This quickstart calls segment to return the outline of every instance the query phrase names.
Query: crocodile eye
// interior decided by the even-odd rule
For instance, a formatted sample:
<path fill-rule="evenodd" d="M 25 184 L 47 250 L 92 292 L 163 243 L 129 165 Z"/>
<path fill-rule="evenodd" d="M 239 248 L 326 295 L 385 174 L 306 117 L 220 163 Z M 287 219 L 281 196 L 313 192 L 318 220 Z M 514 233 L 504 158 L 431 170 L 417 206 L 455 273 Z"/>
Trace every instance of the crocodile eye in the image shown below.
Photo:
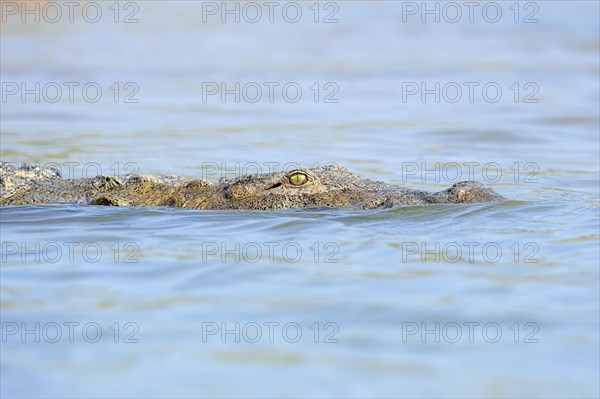
<path fill-rule="evenodd" d="M 304 184 L 308 181 L 308 177 L 305 173 L 299 172 L 295 172 L 290 175 L 288 179 L 290 184 L 294 186 L 300 186 Z"/>

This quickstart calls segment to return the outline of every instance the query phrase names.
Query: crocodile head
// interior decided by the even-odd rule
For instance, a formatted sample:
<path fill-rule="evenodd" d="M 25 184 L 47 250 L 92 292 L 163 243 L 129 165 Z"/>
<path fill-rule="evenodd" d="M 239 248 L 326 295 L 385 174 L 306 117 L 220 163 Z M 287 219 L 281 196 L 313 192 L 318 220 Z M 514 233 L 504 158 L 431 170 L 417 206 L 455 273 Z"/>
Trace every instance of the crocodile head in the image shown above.
<path fill-rule="evenodd" d="M 324 167 L 263 174 L 247 175 L 232 179 L 221 179 L 217 184 L 209 186 L 196 184 L 194 179 L 186 184 L 165 204 L 200 209 L 275 209 L 309 207 L 346 207 L 352 204 L 349 193 L 357 188 L 365 185 L 364 181 L 344 167 L 330 165 Z"/>
<path fill-rule="evenodd" d="M 201 209 L 273 209 L 319 207 L 344 208 L 348 207 L 367 209 L 430 203 L 458 203 L 492 201 L 501 197 L 478 183 L 466 185 L 459 182 L 461 196 L 448 194 L 450 190 L 457 191 L 456 186 L 440 193 L 432 194 L 422 191 L 414 190 L 360 178 L 345 167 L 337 165 L 328 165 L 323 167 L 308 169 L 302 169 L 258 175 L 248 175 L 233 179 L 222 179 L 218 184 L 211 187 L 204 186 L 194 189 L 192 180 L 190 187 L 185 187 L 166 205 L 173 205 Z"/>

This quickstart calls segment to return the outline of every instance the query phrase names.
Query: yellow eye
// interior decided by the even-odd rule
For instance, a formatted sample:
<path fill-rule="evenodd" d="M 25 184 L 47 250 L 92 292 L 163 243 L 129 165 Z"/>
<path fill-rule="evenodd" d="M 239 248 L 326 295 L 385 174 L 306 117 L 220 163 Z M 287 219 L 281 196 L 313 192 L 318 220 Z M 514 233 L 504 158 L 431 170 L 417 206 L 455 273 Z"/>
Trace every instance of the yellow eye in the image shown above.
<path fill-rule="evenodd" d="M 308 181 L 308 177 L 305 173 L 297 172 L 293 172 L 289 177 L 289 183 L 294 186 L 300 186 L 304 184 Z"/>

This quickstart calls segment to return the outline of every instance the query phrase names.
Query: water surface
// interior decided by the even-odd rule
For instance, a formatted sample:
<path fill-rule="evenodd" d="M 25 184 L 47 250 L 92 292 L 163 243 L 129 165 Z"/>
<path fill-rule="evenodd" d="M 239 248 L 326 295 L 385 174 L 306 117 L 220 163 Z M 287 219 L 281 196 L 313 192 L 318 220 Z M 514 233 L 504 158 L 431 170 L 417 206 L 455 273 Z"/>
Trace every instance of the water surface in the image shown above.
<path fill-rule="evenodd" d="M 98 84 L 104 92 L 94 104 L 76 94 L 73 102 L 64 96 L 54 104 L 43 97 L 13 95 L 2 99 L 0 155 L 3 161 L 53 163 L 68 178 L 102 174 L 159 173 L 212 178 L 337 162 L 365 177 L 435 191 L 470 177 L 490 185 L 508 200 L 491 204 L 419 206 L 370 211 L 334 209 L 263 211 L 202 211 L 166 208 L 114 208 L 48 205 L 2 208 L 1 316 L 2 320 L 1 394 L 7 397 L 572 397 L 599 397 L 599 340 L 599 34 L 597 2 L 535 2 L 537 23 L 522 23 L 532 9 L 521 3 L 518 24 L 509 3 L 501 3 L 503 16 L 496 24 L 479 17 L 452 23 L 405 15 L 407 2 L 337 2 L 336 23 L 321 23 L 329 9 L 322 3 L 317 24 L 309 2 L 299 3 L 304 17 L 296 24 L 278 18 L 251 23 L 202 14 L 207 3 L 183 1 L 136 2 L 138 23 L 114 23 L 109 3 L 100 2 L 105 17 L 95 24 L 82 20 L 23 24 L 12 15 L 1 26 L 1 78 L 5 95 L 8 82 L 28 85 L 69 82 Z M 206 94 L 207 84 L 296 83 L 304 92 L 296 103 L 264 95 L 258 102 Z M 496 84 L 503 92 L 496 103 L 476 91 L 473 100 L 449 101 L 450 95 L 406 95 L 408 86 L 443 87 L 451 83 Z M 120 21 L 134 9 L 121 4 Z M 112 84 L 121 90 L 116 103 Z"/>

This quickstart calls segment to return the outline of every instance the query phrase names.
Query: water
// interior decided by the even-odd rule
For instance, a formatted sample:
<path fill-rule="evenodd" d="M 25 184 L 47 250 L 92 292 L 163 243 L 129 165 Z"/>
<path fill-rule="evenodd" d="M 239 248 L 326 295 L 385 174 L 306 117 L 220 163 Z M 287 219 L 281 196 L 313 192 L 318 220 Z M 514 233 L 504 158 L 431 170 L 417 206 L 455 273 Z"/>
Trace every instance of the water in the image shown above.
<path fill-rule="evenodd" d="M 276 12 L 270 24 L 266 7 L 258 23 L 210 14 L 221 2 L 120 2 L 117 24 L 111 2 L 98 2 L 103 14 L 97 23 L 86 22 L 79 12 L 70 24 L 65 5 L 59 23 L 21 19 L 5 8 L 0 52 L 2 69 L 1 156 L 3 161 L 55 163 L 68 178 L 94 174 L 165 173 L 212 178 L 336 161 L 362 176 L 434 191 L 470 177 L 485 182 L 509 200 L 490 204 L 414 207 L 369 211 L 326 209 L 273 211 L 200 211 L 165 208 L 114 208 L 63 206 L 32 206 L 1 209 L 2 256 L 1 279 L 2 354 L 0 359 L 3 397 L 327 397 L 599 397 L 599 349 L 599 31 L 597 2 L 520 2 L 517 21 L 513 2 L 498 2 L 503 14 L 497 23 L 487 22 L 477 8 L 472 24 L 463 6 L 463 18 L 454 24 L 448 7 L 437 24 L 431 15 L 421 22 L 420 2 L 321 2 L 317 24 L 312 2 L 298 3 L 303 18 L 292 24 Z M 224 81 L 229 89 L 255 82 L 263 91 L 256 103 L 252 84 L 236 103 L 235 95 L 207 94 Z M 92 103 L 77 89 L 71 102 L 65 82 L 99 85 L 103 93 Z M 7 93 L 24 82 L 30 90 L 40 81 L 39 97 Z M 297 102 L 291 102 L 279 89 L 291 83 L 303 91 Z M 433 89 L 438 81 L 441 94 L 410 95 L 410 89 Z M 266 82 L 279 84 L 270 102 Z M 64 90 L 57 102 L 52 87 L 52 81 Z M 457 85 L 463 97 L 452 103 Z M 138 23 L 121 23 L 129 15 Z M 476 89 L 470 102 L 468 84 Z"/>

